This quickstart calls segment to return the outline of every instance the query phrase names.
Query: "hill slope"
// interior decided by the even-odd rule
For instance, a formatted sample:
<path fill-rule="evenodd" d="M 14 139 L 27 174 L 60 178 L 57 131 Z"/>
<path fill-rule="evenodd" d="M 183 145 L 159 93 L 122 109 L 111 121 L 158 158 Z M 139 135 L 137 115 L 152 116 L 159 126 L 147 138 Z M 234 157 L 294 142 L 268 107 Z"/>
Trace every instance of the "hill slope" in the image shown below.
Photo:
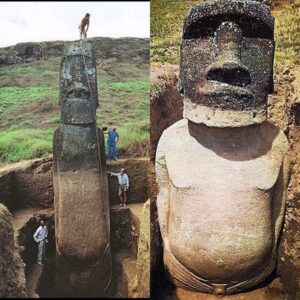
<path fill-rule="evenodd" d="M 60 118 L 60 108 L 58 104 L 60 62 L 64 46 L 63 40 L 54 42 L 32 43 L 24 43 L 0 49 L 0 163 L 17 161 L 21 159 L 39 157 L 52 152 L 52 138 L 54 129 L 58 126 Z M 146 155 L 148 150 L 149 125 L 149 39 L 127 38 L 118 39 L 104 38 L 91 38 L 95 52 L 97 63 L 97 76 L 100 105 L 97 111 L 98 123 L 99 127 L 116 125 L 121 136 L 119 148 L 123 154 L 134 155 Z"/>

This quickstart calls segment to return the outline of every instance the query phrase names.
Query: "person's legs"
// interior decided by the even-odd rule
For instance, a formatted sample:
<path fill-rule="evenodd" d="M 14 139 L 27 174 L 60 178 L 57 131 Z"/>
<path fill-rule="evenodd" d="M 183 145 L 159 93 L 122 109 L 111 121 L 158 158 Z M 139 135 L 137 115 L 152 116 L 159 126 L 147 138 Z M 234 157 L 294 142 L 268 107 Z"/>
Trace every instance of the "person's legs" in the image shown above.
<path fill-rule="evenodd" d="M 42 264 L 43 260 L 43 253 L 44 245 L 44 241 L 40 241 L 38 244 L 38 263 L 41 264 Z"/>
<path fill-rule="evenodd" d="M 115 143 L 113 146 L 113 156 L 114 160 L 118 160 L 118 158 L 117 147 Z"/>
<path fill-rule="evenodd" d="M 124 198 L 124 206 L 126 206 L 127 202 L 127 192 L 125 189 L 123 193 L 124 193 L 123 200 Z"/>
<path fill-rule="evenodd" d="M 46 248 L 46 243 L 47 242 L 43 241 L 43 250 L 42 257 L 42 261 L 45 262 L 45 258 Z"/>
<path fill-rule="evenodd" d="M 108 149 L 107 160 L 111 160 L 112 158 L 112 154 L 113 148 L 112 150 L 112 145 L 109 145 L 108 143 Z"/>
<path fill-rule="evenodd" d="M 120 202 L 120 206 L 124 205 L 123 204 L 123 194 L 121 188 L 119 188 L 119 194 Z"/>

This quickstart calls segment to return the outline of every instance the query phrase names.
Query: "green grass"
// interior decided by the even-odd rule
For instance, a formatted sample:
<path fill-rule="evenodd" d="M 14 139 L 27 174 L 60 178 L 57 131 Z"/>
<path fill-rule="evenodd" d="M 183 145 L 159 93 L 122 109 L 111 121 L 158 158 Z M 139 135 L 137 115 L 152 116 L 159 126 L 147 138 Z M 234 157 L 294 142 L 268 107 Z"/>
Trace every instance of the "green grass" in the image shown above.
<path fill-rule="evenodd" d="M 0 114 L 4 113 L 6 109 L 13 110 L 21 105 L 34 101 L 43 99 L 47 97 L 56 98 L 58 97 L 58 93 L 52 89 L 48 87 L 39 86 L 37 87 L 29 87 L 25 88 L 15 87 L 4 87 L 0 88 Z"/>
<path fill-rule="evenodd" d="M 300 28 L 300 0 L 294 2 L 296 7 L 293 8 L 289 5 L 280 6 L 275 8 L 272 13 L 275 18 L 275 39 L 276 43 L 275 62 L 275 68 L 278 69 L 286 65 L 299 64 L 300 62 L 300 34 L 299 36 Z"/>
<path fill-rule="evenodd" d="M 195 0 L 151 0 L 151 62 L 179 64 L 179 48 L 181 40 L 182 28 L 182 23 L 190 7 L 201 1 Z M 292 1 L 272 1 L 275 6 L 272 13 L 275 18 L 275 39 L 276 43 L 275 62 L 276 71 L 286 65 L 299 64 L 300 60 L 299 56 L 300 50 L 300 0 Z"/>
<path fill-rule="evenodd" d="M 53 130 L 51 129 L 46 130 L 42 129 L 15 129 L 12 127 L 11 129 L 0 133 L 0 163 L 9 162 L 16 162 L 23 159 L 29 159 L 43 156 L 52 153 L 52 146 Z"/>
<path fill-rule="evenodd" d="M 145 122 L 133 123 L 128 123 L 124 125 L 124 126 L 117 129 L 118 132 L 120 137 L 119 141 L 118 148 L 121 151 L 126 151 L 135 144 L 138 143 L 145 143 L 149 141 L 150 135 L 150 127 L 149 122 Z"/>
<path fill-rule="evenodd" d="M 25 159 L 30 159 L 44 156 L 52 153 L 52 144 L 54 129 L 21 129 L 14 125 L 9 129 L 0 133 L 0 165 L 19 161 Z M 117 129 L 120 136 L 120 139 L 118 145 L 118 151 L 122 153 L 130 151 L 137 144 L 145 144 L 149 141 L 150 133 L 149 122 L 147 121 L 134 123 L 133 122 L 125 124 Z M 107 145 L 105 141 L 106 152 L 107 154 Z M 107 139 L 106 135 L 104 139 Z"/>
<path fill-rule="evenodd" d="M 52 153 L 52 136 L 60 121 L 60 109 L 58 102 L 60 57 L 52 57 L 46 61 L 38 61 L 27 64 L 14 65 L 6 66 L 0 69 L 0 161 L 0 165 L 26 159 L 38 157 Z M 117 125 L 120 136 L 119 150 L 123 157 L 129 151 L 138 145 L 145 143 L 149 140 L 149 92 L 150 88 L 149 77 L 149 66 L 146 64 L 123 62 L 108 63 L 105 67 L 97 67 L 97 78 L 100 106 L 97 110 L 98 127 L 110 126 Z M 22 143 L 15 142 L 22 136 Z M 39 138 L 33 137 L 33 133 L 38 134 Z"/>

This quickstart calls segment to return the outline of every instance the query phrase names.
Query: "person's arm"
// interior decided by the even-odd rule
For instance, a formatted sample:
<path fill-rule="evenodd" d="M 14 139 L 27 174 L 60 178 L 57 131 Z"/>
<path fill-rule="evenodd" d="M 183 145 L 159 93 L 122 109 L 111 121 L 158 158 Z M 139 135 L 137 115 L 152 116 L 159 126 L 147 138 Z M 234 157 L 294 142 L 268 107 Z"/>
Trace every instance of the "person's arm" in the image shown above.
<path fill-rule="evenodd" d="M 114 176 L 118 177 L 119 173 L 115 173 L 108 171 L 106 172 L 108 173 L 112 176 Z"/>
<path fill-rule="evenodd" d="M 117 132 L 116 135 L 115 142 L 118 143 L 119 139 L 119 134 Z"/>
<path fill-rule="evenodd" d="M 46 241 L 44 242 L 48 242 L 47 238 L 48 236 L 48 228 L 46 226 L 46 231 L 44 240 Z"/>
<path fill-rule="evenodd" d="M 37 242 L 39 242 L 39 238 L 38 240 L 37 236 L 40 230 L 40 226 L 36 231 L 34 235 L 33 234 L 33 239 Z"/>
<path fill-rule="evenodd" d="M 87 33 L 87 32 L 89 28 L 89 20 L 87 20 L 87 27 L 85 32 Z"/>
<path fill-rule="evenodd" d="M 129 178 L 127 174 L 126 175 L 126 189 L 129 189 Z"/>

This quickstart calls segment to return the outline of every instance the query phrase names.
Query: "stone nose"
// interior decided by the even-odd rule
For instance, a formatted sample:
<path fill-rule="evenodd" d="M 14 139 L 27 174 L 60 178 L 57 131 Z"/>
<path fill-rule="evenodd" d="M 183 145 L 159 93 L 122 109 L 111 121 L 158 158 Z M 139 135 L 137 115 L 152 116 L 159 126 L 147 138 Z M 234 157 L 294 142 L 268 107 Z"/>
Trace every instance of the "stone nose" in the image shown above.
<path fill-rule="evenodd" d="M 206 73 L 206 79 L 230 84 L 238 86 L 244 86 L 251 83 L 250 73 L 247 67 L 242 64 L 241 59 L 240 50 L 240 46 L 242 39 L 242 32 L 240 27 L 236 23 L 232 22 L 223 22 L 216 31 L 216 34 L 214 38 L 214 44 L 216 51 L 217 56 L 215 61 L 207 68 Z"/>

